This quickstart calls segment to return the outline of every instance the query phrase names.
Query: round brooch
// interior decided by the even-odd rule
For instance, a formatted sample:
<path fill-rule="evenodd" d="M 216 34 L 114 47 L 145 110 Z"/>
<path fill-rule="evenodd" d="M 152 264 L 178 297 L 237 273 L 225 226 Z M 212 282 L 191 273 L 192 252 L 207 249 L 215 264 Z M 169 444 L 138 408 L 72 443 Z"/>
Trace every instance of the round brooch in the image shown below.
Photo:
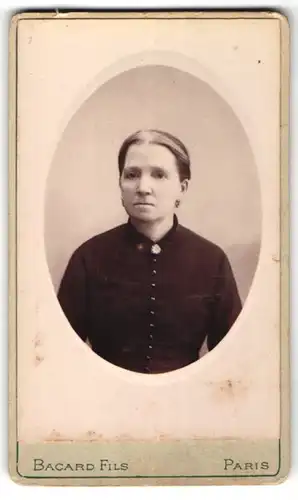
<path fill-rule="evenodd" d="M 160 253 L 161 252 L 161 248 L 158 244 L 154 244 L 151 248 L 151 253 L 156 255 Z"/>

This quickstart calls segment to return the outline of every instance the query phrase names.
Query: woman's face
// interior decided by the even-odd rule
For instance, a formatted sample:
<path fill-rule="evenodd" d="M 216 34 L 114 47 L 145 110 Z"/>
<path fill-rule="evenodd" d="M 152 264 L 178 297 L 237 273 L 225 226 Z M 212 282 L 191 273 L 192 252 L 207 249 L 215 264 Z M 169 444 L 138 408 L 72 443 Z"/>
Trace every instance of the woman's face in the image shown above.
<path fill-rule="evenodd" d="M 120 185 L 123 203 L 125 209 L 130 217 L 146 222 L 161 220 L 174 214 L 175 206 L 176 201 L 181 199 L 187 188 L 188 180 L 184 180 L 181 184 L 175 157 L 168 148 L 155 144 L 132 144 L 127 151 L 124 167 L 120 179 Z"/>

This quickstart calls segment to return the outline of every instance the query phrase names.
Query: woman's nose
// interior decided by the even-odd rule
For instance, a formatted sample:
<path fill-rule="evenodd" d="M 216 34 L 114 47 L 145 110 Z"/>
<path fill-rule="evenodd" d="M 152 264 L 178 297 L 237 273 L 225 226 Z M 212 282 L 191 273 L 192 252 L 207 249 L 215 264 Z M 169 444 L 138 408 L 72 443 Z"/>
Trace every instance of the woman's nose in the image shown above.
<path fill-rule="evenodd" d="M 140 177 L 137 188 L 138 192 L 142 193 L 146 193 L 151 192 L 152 187 L 151 186 L 150 178 L 146 176 L 141 176 L 143 177 Z"/>

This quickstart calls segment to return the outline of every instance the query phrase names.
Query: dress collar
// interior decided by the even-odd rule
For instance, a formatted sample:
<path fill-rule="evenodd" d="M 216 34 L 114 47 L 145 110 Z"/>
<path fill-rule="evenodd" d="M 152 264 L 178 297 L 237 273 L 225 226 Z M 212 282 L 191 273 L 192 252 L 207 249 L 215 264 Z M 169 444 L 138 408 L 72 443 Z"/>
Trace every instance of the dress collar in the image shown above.
<path fill-rule="evenodd" d="M 173 242 L 177 229 L 179 225 L 178 219 L 176 215 L 174 215 L 173 224 L 169 231 L 159 240 L 155 242 L 143 234 L 138 231 L 133 225 L 129 218 L 126 225 L 127 233 L 129 239 L 134 245 L 138 250 L 152 250 L 153 246 L 156 249 L 158 254 L 159 252 L 158 248 L 163 249 L 169 244 Z"/>

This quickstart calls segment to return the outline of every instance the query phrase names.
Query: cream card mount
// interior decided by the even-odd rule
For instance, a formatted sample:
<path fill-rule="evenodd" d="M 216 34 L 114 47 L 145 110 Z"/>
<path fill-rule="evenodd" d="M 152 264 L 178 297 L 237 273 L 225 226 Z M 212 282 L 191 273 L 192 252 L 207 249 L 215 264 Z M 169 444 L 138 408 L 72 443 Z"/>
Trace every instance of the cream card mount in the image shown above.
<path fill-rule="evenodd" d="M 289 376 L 288 112 L 289 90 L 289 28 L 287 19 L 278 12 L 247 11 L 106 12 L 20 13 L 12 18 L 10 33 L 10 116 L 9 198 L 10 202 L 9 463 L 12 480 L 22 484 L 47 485 L 179 485 L 279 483 L 287 477 L 290 461 Z"/>

